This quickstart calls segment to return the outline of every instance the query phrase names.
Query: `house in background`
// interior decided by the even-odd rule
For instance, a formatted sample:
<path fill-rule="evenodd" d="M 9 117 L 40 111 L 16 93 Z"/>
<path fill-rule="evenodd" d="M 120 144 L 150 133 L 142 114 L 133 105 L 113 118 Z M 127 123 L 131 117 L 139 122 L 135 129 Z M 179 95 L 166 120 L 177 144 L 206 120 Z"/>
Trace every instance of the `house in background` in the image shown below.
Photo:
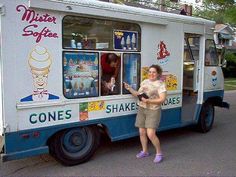
<path fill-rule="evenodd" d="M 230 26 L 231 25 L 223 24 L 216 24 L 214 32 L 214 40 L 216 44 L 217 49 L 222 49 L 222 47 L 224 47 L 228 50 L 234 50 L 232 51 L 236 52 L 236 46 L 235 29 Z"/>

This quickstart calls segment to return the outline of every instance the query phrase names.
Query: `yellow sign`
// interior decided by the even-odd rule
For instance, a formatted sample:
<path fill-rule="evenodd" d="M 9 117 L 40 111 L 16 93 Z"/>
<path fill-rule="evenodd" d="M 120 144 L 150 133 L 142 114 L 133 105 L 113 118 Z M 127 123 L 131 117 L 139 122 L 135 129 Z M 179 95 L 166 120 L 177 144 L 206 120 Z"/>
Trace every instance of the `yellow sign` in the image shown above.
<path fill-rule="evenodd" d="M 96 101 L 92 102 L 89 102 L 88 105 L 88 112 L 97 111 L 105 110 L 105 102 L 103 101 Z"/>
<path fill-rule="evenodd" d="M 148 75 L 149 67 L 142 67 L 142 81 L 146 79 L 148 79 Z"/>
<path fill-rule="evenodd" d="M 177 82 L 177 77 L 175 75 L 169 74 L 165 76 L 165 81 L 167 90 L 177 90 L 178 80 Z"/>

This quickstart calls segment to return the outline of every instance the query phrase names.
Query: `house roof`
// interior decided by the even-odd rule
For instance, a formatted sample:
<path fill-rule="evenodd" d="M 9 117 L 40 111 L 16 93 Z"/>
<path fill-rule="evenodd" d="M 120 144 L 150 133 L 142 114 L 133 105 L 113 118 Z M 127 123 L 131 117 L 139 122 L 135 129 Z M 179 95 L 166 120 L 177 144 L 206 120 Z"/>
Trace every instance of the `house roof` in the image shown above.
<path fill-rule="evenodd" d="M 219 33 L 225 33 L 226 30 L 228 33 L 228 34 L 232 34 L 233 36 L 234 32 L 235 31 L 231 28 L 232 27 L 226 24 L 217 24 L 216 23 L 214 32 Z"/>
<path fill-rule="evenodd" d="M 236 52 L 236 42 L 234 40 L 232 43 L 232 46 L 225 46 L 227 50 L 231 51 Z"/>

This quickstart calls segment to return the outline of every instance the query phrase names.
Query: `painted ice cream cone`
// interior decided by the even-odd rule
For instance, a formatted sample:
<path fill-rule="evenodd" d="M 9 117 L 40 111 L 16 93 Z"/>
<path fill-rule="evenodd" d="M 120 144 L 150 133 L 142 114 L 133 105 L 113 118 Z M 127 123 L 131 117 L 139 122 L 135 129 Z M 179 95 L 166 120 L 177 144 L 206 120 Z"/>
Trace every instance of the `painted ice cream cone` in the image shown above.
<path fill-rule="evenodd" d="M 136 38 L 134 32 L 132 35 L 131 41 L 132 45 L 132 49 L 135 50 L 136 50 Z"/>
<path fill-rule="evenodd" d="M 123 36 L 121 40 L 121 45 L 122 49 L 126 50 L 124 49 L 126 49 L 125 45 L 125 41 Z"/>
<path fill-rule="evenodd" d="M 50 59 L 50 55 L 47 50 L 47 49 L 41 46 L 37 45 L 30 54 L 28 62 L 31 69 L 31 71 L 43 71 L 48 73 L 52 62 L 51 57 Z"/>
<path fill-rule="evenodd" d="M 41 46 L 37 45 L 35 47 L 30 54 L 28 61 L 31 71 L 33 78 L 34 91 L 33 100 L 39 100 L 37 99 L 43 100 L 48 99 L 47 89 L 46 89 L 48 82 L 48 76 L 50 65 L 51 67 L 52 60 L 49 53 L 48 53 L 47 49 Z"/>
<path fill-rule="evenodd" d="M 130 44 L 131 44 L 130 36 L 128 34 L 126 41 L 127 49 L 130 50 L 131 48 Z"/>

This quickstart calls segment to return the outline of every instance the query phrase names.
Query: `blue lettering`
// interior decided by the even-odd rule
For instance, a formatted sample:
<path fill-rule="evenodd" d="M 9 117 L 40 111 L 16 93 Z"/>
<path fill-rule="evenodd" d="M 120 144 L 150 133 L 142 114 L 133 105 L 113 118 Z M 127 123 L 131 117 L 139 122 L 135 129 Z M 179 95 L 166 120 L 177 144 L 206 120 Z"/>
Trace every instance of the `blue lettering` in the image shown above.
<path fill-rule="evenodd" d="M 106 109 L 106 113 L 111 113 L 111 105 L 107 105 Z"/>
<path fill-rule="evenodd" d="M 71 117 L 71 110 L 67 110 L 66 113 L 65 119 L 70 119 Z"/>
<path fill-rule="evenodd" d="M 37 123 L 37 120 L 32 120 L 34 116 L 35 117 L 38 115 L 34 113 L 32 114 L 31 114 L 29 119 L 31 124 L 33 124 Z"/>
<path fill-rule="evenodd" d="M 181 103 L 180 102 L 180 97 L 172 97 L 174 98 L 169 98 L 165 100 L 162 104 L 162 105 L 166 105 L 164 106 L 169 105 L 173 105 Z"/>
<path fill-rule="evenodd" d="M 137 110 L 138 106 L 136 102 L 131 102 L 133 103 L 126 103 L 122 104 L 118 105 L 120 104 L 107 105 L 106 108 L 106 113 L 112 113 L 119 112 L 132 111 Z"/>
<path fill-rule="evenodd" d="M 39 116 L 39 121 L 42 123 L 46 121 L 47 117 L 45 113 L 40 113 Z"/>
<path fill-rule="evenodd" d="M 124 111 L 124 108 L 122 103 L 120 106 L 119 112 Z"/>
<path fill-rule="evenodd" d="M 131 103 L 131 109 L 132 111 L 137 109 L 137 104 L 135 103 Z"/>
<path fill-rule="evenodd" d="M 63 120 L 63 112 L 65 111 L 58 111 L 58 120 Z"/>
<path fill-rule="evenodd" d="M 180 97 L 177 98 L 177 103 L 175 104 L 179 104 L 180 102 Z"/>
<path fill-rule="evenodd" d="M 113 113 L 118 111 L 118 104 L 112 106 L 112 111 Z"/>
<path fill-rule="evenodd" d="M 71 112 L 73 111 L 71 110 L 65 110 L 67 111 L 62 110 L 61 111 L 57 111 L 44 113 L 38 113 L 40 114 L 33 113 L 30 115 L 29 120 L 31 124 L 35 124 L 39 122 L 42 123 L 44 123 L 54 121 L 60 121 L 65 119 L 63 118 L 68 119 L 70 119 L 72 116 Z"/>
<path fill-rule="evenodd" d="M 51 119 L 55 121 L 56 119 L 56 112 L 55 111 L 52 113 L 48 112 L 48 116 L 50 118 L 48 118 L 50 122 L 51 120 Z"/>
<path fill-rule="evenodd" d="M 125 109 L 126 111 L 130 111 L 130 106 L 129 108 L 130 104 L 131 103 L 126 103 L 125 105 Z"/>

